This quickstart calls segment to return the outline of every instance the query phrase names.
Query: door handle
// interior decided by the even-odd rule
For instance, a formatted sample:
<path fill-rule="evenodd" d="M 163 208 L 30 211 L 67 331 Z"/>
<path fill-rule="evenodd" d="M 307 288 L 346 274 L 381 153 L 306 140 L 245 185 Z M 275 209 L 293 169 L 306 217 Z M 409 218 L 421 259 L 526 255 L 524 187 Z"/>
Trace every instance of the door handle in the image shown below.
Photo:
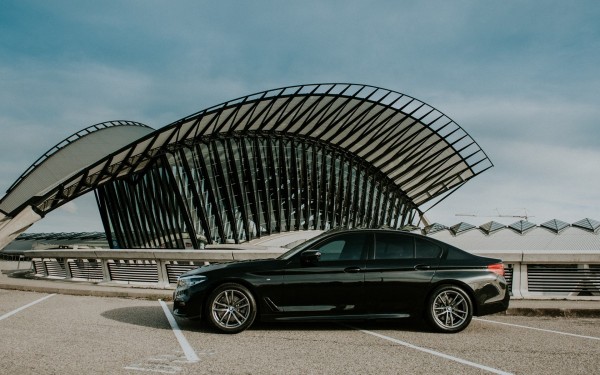
<path fill-rule="evenodd" d="M 349 273 L 358 273 L 362 271 L 363 270 L 359 267 L 349 267 L 344 269 L 344 272 Z"/>
<path fill-rule="evenodd" d="M 417 264 L 419 265 L 415 265 L 414 268 L 416 270 L 427 270 L 431 269 L 431 266 L 426 264 Z"/>

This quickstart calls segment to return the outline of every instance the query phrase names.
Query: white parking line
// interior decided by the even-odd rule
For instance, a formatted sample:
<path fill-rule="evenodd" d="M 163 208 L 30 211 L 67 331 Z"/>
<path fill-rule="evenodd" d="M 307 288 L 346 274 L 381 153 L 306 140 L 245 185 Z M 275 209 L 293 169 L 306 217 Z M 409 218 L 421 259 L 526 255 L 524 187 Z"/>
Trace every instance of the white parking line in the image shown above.
<path fill-rule="evenodd" d="M 508 375 L 512 373 L 507 372 L 483 365 L 472 362 L 429 349 L 421 347 L 396 339 L 370 331 L 361 329 L 354 327 L 350 327 L 364 333 L 372 335 L 382 339 L 387 340 L 400 345 L 413 349 L 444 358 L 453 361 L 466 365 L 474 367 L 493 373 L 497 374 Z"/>
<path fill-rule="evenodd" d="M 473 318 L 473 320 L 504 325 L 527 329 L 540 331 L 564 335 L 576 337 L 589 339 L 596 340 L 600 340 L 600 337 L 587 336 L 558 331 L 551 330 L 532 327 L 527 326 L 508 323 L 500 322 L 492 320 L 477 318 Z"/>
<path fill-rule="evenodd" d="M 186 357 L 189 362 L 195 362 L 199 361 L 199 358 L 179 328 L 177 323 L 175 319 L 171 313 L 165 302 L 159 299 L 159 301 L 175 335 Z"/>
<path fill-rule="evenodd" d="M 10 312 L 0 316 L 0 321 L 5 319 L 25 309 L 45 300 L 55 295 L 56 294 L 51 294 L 44 297 L 30 303 Z"/>

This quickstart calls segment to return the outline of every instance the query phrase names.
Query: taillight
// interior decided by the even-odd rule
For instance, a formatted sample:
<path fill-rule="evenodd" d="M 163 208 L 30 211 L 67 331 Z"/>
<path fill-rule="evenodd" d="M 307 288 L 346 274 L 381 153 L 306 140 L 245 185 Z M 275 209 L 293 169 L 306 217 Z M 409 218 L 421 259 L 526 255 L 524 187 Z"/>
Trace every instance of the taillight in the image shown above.
<path fill-rule="evenodd" d="M 505 274 L 503 263 L 495 263 L 497 264 L 488 265 L 487 268 L 488 270 L 493 272 L 501 276 L 504 276 Z"/>

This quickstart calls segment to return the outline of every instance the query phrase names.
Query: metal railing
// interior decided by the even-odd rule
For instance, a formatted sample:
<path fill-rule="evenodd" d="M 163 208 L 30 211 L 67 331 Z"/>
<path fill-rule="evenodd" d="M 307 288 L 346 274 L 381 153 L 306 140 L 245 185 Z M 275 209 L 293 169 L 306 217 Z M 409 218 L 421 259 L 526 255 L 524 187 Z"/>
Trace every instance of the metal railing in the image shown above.
<path fill-rule="evenodd" d="M 206 264 L 230 261 L 266 258 L 273 258 L 279 255 L 287 249 L 266 250 L 262 249 L 248 250 L 240 250 L 228 249 L 225 245 L 222 249 L 202 250 L 90 250 L 86 249 L 76 250 L 41 250 L 25 251 L 24 255 L 32 259 L 32 268 L 37 276 L 78 281 L 109 282 L 132 284 L 144 284 L 162 287 L 170 287 L 175 285 L 178 276 L 183 273 Z"/>

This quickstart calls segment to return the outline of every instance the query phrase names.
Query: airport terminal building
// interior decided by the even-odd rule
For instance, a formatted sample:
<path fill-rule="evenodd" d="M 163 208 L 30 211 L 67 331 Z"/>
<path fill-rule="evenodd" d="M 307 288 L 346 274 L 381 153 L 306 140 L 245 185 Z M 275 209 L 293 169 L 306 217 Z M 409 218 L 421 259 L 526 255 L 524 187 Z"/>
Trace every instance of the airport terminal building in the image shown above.
<path fill-rule="evenodd" d="M 44 154 L 19 177 L 0 201 L 0 249 L 49 212 L 82 195 L 94 191 L 109 246 L 113 248 L 201 249 L 206 244 L 242 243 L 276 233 L 344 227 L 424 227 L 422 206 L 440 201 L 472 178 L 492 167 L 491 161 L 474 140 L 457 124 L 438 110 L 410 96 L 377 87 L 349 84 L 316 84 L 280 88 L 242 97 L 203 110 L 155 130 L 146 125 L 130 121 L 110 121 L 88 127 L 65 139 Z"/>
<path fill-rule="evenodd" d="M 451 194 L 468 181 L 493 166 L 486 154 L 460 126 L 436 109 L 408 95 L 372 86 L 345 84 L 316 84 L 281 88 L 242 97 L 203 110 L 158 129 L 133 121 L 110 121 L 90 126 L 64 139 L 40 157 L 17 179 L 0 201 L 0 249 L 10 246 L 27 252 L 37 276 L 101 282 L 140 282 L 171 286 L 181 273 L 209 262 L 277 256 L 288 247 L 331 228 L 393 228 L 419 232 L 471 252 L 504 260 L 506 277 L 514 298 L 600 298 L 600 222 L 589 217 L 570 224 L 556 219 L 538 225 L 522 219 L 508 226 L 492 221 L 478 227 L 462 222 L 448 227 L 425 221 L 424 212 Z M 23 232 L 54 209 L 87 193 L 94 193 L 105 233 L 32 234 Z"/>

